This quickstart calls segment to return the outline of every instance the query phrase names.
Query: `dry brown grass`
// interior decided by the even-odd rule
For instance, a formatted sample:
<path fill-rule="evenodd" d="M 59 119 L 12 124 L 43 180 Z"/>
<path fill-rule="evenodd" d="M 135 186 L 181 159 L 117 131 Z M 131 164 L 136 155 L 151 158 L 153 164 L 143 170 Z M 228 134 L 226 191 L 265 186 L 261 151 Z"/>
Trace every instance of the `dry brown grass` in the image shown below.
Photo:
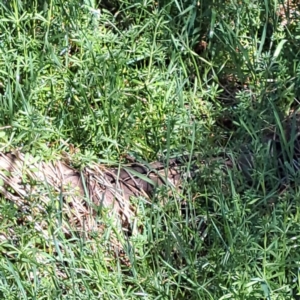
<path fill-rule="evenodd" d="M 69 234 L 69 227 L 84 234 L 94 231 L 101 231 L 103 226 L 96 221 L 95 217 L 101 208 L 122 224 L 123 229 L 128 229 L 135 214 L 135 208 L 130 201 L 130 197 L 142 197 L 147 201 L 151 201 L 150 197 L 156 186 L 166 185 L 172 188 L 179 188 L 181 175 L 176 160 L 170 161 L 168 170 L 159 162 L 155 162 L 146 166 L 138 163 L 134 163 L 117 167 L 109 167 L 97 164 L 86 167 L 81 171 L 75 169 L 71 166 L 62 161 L 50 162 L 45 162 L 35 158 L 33 156 L 17 151 L 13 153 L 0 153 L 0 178 L 1 182 L 0 193 L 7 199 L 11 201 L 21 210 L 30 212 L 29 216 L 31 220 L 37 215 L 45 213 L 46 208 L 52 200 L 63 199 L 63 214 L 66 222 L 63 228 L 65 234 Z M 40 231 L 45 230 L 46 222 L 41 222 L 35 226 Z"/>

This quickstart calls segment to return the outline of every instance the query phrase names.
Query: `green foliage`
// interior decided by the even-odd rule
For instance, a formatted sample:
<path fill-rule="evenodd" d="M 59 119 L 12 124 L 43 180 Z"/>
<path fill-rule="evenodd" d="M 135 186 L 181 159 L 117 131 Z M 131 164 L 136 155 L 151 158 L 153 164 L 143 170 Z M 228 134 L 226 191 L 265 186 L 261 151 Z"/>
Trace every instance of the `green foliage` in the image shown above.
<path fill-rule="evenodd" d="M 54 207 L 45 214 L 49 239 L 36 229 L 34 221 L 23 224 L 18 223 L 26 214 L 3 199 L 0 204 L 0 299 L 288 299 L 294 299 L 299 291 L 299 265 L 298 240 L 300 219 L 298 177 L 294 174 L 295 186 L 279 193 L 280 179 L 267 144 L 262 143 L 264 132 L 275 125 L 287 152 L 289 145 L 284 142 L 281 119 L 299 100 L 300 89 L 299 43 L 300 29 L 299 14 L 294 15 L 296 19 L 285 24 L 278 14 L 280 1 L 271 0 L 159 1 L 74 1 L 26 1 L 14 0 L 0 2 L 0 151 L 9 151 L 18 147 L 51 160 L 71 143 L 80 150 L 76 158 L 81 165 L 94 161 L 121 161 L 126 154 L 147 161 L 189 153 L 191 159 L 195 152 L 200 158 L 197 162 L 190 160 L 187 164 L 187 173 L 196 172 L 195 179 L 183 182 L 182 194 L 169 195 L 166 190 L 159 190 L 150 205 L 142 199 L 134 199 L 138 212 L 133 227 L 144 229 L 131 236 L 117 233 L 130 263 L 129 267 L 109 249 L 110 236 L 116 230 L 109 219 L 104 216 L 105 232 L 91 241 L 77 236 L 65 237 L 59 225 L 60 211 Z M 211 159 L 221 152 L 235 159 L 246 142 L 256 159 L 256 168 L 250 175 L 251 183 L 235 168 L 224 172 L 224 163 Z M 292 167 L 286 162 L 286 172 L 291 177 Z M 228 115 L 231 126 L 219 126 L 225 122 Z"/>

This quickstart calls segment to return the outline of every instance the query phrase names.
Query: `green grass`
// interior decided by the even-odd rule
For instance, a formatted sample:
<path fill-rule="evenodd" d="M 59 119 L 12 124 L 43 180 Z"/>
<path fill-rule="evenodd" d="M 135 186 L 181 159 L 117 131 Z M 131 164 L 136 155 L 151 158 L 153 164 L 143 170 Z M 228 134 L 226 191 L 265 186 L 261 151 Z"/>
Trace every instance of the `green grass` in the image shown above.
<path fill-rule="evenodd" d="M 295 20 L 286 26 L 281 25 L 276 12 L 276 1 L 213 1 L 174 1 L 99 1 L 27 1 L 13 0 L 0 2 L 0 149 L 3 153 L 18 148 L 47 160 L 59 159 L 63 150 L 68 152 L 70 143 L 80 150 L 74 157 L 74 165 L 79 168 L 92 162 L 122 162 L 127 154 L 146 162 L 187 154 L 197 154 L 198 161 L 187 161 L 187 170 L 201 169 L 193 180 L 186 180 L 182 194 L 168 194 L 162 189 L 153 197 L 151 206 L 141 199 L 135 199 L 137 210 L 136 226 L 143 226 L 143 230 L 130 237 L 117 230 L 112 220 L 103 215 L 104 234 L 87 240 L 75 234 L 66 238 L 59 224 L 61 216 L 56 206 L 47 209 L 42 218 L 46 223 L 44 235 L 36 226 L 38 221 L 34 216 L 31 222 L 21 222 L 30 212 L 22 211 L 3 198 L 0 203 L 0 299 L 299 299 L 299 280 L 300 196 L 298 186 L 290 187 L 283 193 L 278 192 L 278 173 L 267 150 L 267 145 L 261 142 L 262 132 L 273 124 L 281 132 L 281 119 L 299 100 L 300 57 L 299 52 L 300 21 Z M 253 184 L 249 184 L 236 167 L 226 173 L 221 161 L 211 159 L 222 152 L 237 159 L 241 145 L 248 143 L 257 159 L 257 167 L 252 175 Z M 110 236 L 116 236 L 125 251 L 117 256 L 110 245 Z M 197 51 L 200 40 L 208 44 L 203 51 Z M 221 126 L 226 120 L 230 119 L 230 126 Z M 287 141 L 281 141 L 288 148 Z"/>

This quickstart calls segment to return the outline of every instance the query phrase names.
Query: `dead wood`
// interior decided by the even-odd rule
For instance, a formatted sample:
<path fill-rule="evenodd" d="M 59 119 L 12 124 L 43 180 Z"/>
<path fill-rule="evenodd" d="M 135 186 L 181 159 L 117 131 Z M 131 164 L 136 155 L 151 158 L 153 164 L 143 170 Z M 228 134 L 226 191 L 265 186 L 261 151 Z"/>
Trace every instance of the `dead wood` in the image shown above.
<path fill-rule="evenodd" d="M 33 218 L 34 214 L 45 213 L 45 208 L 53 201 L 63 200 L 63 214 L 67 217 L 66 224 L 81 232 L 101 231 L 101 227 L 95 217 L 99 209 L 103 209 L 121 223 L 122 227 L 128 227 L 135 214 L 135 209 L 131 204 L 130 197 L 143 197 L 146 201 L 150 201 L 150 197 L 156 187 L 164 185 L 177 189 L 180 184 L 182 174 L 176 160 L 171 160 L 166 168 L 163 163 L 156 162 L 146 165 L 134 163 L 117 167 L 109 167 L 98 164 L 86 167 L 81 171 L 75 169 L 71 166 L 62 161 L 50 162 L 45 162 L 30 155 L 19 152 L 13 153 L 0 153 L 0 193 L 7 199 L 16 204 L 18 208 L 24 211 L 30 211 L 29 218 Z M 35 226 L 42 232 L 46 225 L 42 222 Z M 68 226 L 63 226 L 64 233 L 69 234 Z"/>

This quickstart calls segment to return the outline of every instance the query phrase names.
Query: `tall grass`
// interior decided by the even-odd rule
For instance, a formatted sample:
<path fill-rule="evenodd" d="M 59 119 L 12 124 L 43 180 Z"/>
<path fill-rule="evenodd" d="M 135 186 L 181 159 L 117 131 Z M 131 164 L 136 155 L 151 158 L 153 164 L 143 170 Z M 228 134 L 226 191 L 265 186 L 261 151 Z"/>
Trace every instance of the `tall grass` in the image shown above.
<path fill-rule="evenodd" d="M 60 1 L 12 1 L 0 2 L 0 137 L 1 151 L 12 151 L 17 148 L 49 160 L 61 157 L 63 150 L 75 156 L 73 165 L 80 166 L 93 162 L 123 162 L 127 154 L 141 162 L 162 159 L 189 154 L 186 164 L 187 174 L 196 173 L 193 180 L 187 178 L 180 193 L 171 194 L 163 189 L 157 191 L 150 204 L 141 199 L 132 199 L 138 209 L 134 223 L 136 235 L 130 236 L 116 230 L 111 220 L 103 214 L 99 222 L 103 222 L 104 234 L 90 240 L 74 235 L 67 238 L 56 225 L 61 217 L 58 206 L 48 207 L 44 216 L 49 239 L 36 230 L 34 221 L 25 224 L 20 221 L 27 212 L 20 211 L 5 199 L 1 199 L 0 270 L 0 299 L 265 299 L 296 299 L 299 288 L 299 256 L 298 252 L 299 218 L 299 191 L 297 185 L 280 193 L 278 173 L 262 137 L 264 132 L 273 125 L 280 131 L 281 121 L 285 113 L 296 105 L 299 95 L 299 21 L 282 25 L 278 13 L 278 1 L 176 1 Z M 257 162 L 249 183 L 236 167 L 224 171 L 224 162 L 216 157 L 221 152 L 234 159 L 238 157 L 242 143 L 250 148 Z M 112 235 L 116 235 L 125 252 L 115 254 L 109 242 Z M 71 148 L 78 149 L 74 155 Z"/>

